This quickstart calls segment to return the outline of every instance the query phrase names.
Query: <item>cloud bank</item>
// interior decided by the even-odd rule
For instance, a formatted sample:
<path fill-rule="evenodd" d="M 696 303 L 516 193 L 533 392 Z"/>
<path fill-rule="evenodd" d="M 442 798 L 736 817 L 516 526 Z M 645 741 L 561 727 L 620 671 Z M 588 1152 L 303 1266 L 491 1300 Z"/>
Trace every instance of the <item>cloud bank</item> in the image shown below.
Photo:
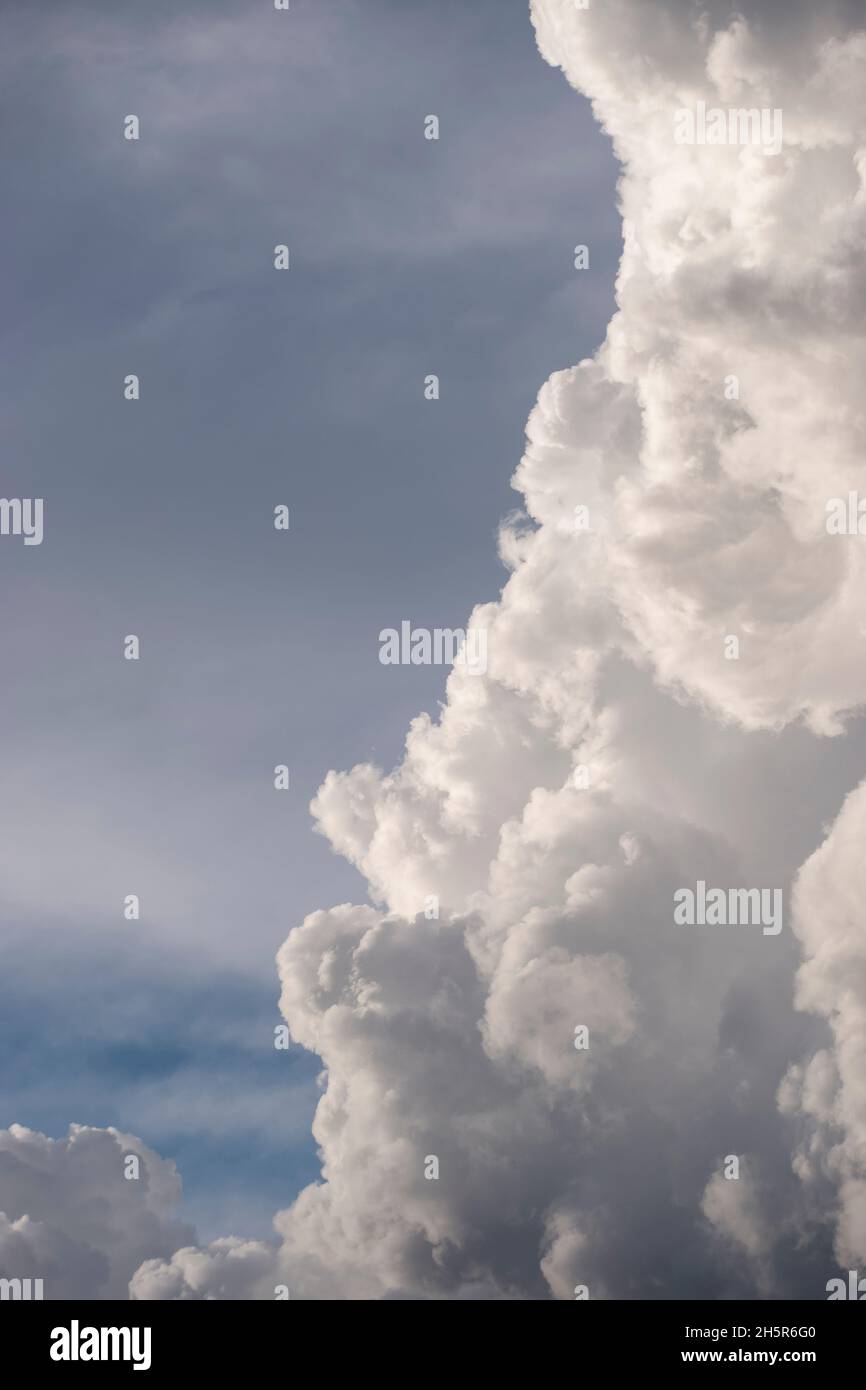
<path fill-rule="evenodd" d="M 413 721 L 402 762 L 389 774 L 369 764 L 327 777 L 312 806 L 323 835 L 366 876 L 373 905 L 317 911 L 290 934 L 280 953 L 281 1009 L 295 1040 L 323 1058 L 323 1091 L 314 1122 L 323 1176 L 276 1218 L 274 1243 L 231 1240 L 150 1252 L 130 1278 L 133 1298 L 270 1298 L 281 1283 L 297 1298 L 570 1298 L 584 1285 L 592 1297 L 821 1297 L 835 1260 L 866 1258 L 866 983 L 860 885 L 865 788 L 855 791 L 790 893 L 796 860 L 755 880 L 755 835 L 773 839 L 771 827 L 717 815 L 716 769 L 722 731 L 746 766 L 761 734 L 774 734 L 775 817 L 786 815 L 783 771 L 804 727 L 815 740 L 842 736 L 866 696 L 862 622 L 863 541 L 827 533 L 826 501 L 864 485 L 863 340 L 866 143 L 866 37 L 850 4 L 751 4 L 732 19 L 724 6 L 677 0 L 616 0 L 581 11 L 569 0 L 533 0 L 532 15 L 541 54 L 588 96 L 621 161 L 625 243 L 614 319 L 600 351 L 542 386 L 515 481 L 524 510 L 502 528 L 501 554 L 512 573 L 499 601 L 475 609 L 470 624 L 488 629 L 487 673 L 452 672 L 440 716 Z M 673 893 L 697 882 L 784 889 L 784 932 L 674 925 Z M 710 106 L 782 110 L 785 141 L 778 155 L 752 145 L 680 145 L 673 138 L 678 110 Z M 799 949 L 797 1008 L 829 1023 L 824 1046 L 812 1047 L 792 998 Z M 735 1182 L 724 1176 L 731 1155 L 742 1164 Z"/>

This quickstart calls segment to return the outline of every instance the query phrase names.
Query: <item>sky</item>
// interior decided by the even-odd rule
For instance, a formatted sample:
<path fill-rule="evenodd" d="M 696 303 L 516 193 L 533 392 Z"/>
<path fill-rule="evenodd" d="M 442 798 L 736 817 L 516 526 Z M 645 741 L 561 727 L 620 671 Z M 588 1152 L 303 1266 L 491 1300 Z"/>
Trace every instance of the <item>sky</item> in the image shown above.
<path fill-rule="evenodd" d="M 6 494 L 45 497 L 45 538 L 40 548 L 3 538 L 6 776 L 0 798 L 4 1040 L 0 1124 L 20 1123 L 61 1137 L 71 1121 L 140 1132 L 181 1167 L 187 1206 L 209 1237 L 235 1218 L 256 1235 L 319 1169 L 310 1129 L 320 1063 L 299 1049 L 275 1054 L 277 946 L 318 903 L 366 898 L 363 881 L 316 833 L 307 806 L 329 768 L 397 760 L 408 721 L 443 698 L 446 671 L 380 665 L 378 632 L 407 618 L 420 625 L 460 627 L 479 594 L 495 598 L 506 576 L 496 552 L 496 525 L 519 501 L 509 484 L 538 384 L 556 366 L 596 347 L 610 313 L 620 234 L 614 202 L 616 163 L 588 108 L 537 55 L 525 4 L 294 3 L 289 16 L 245 3 L 58 3 L 2 7 L 5 324 L 2 381 Z M 591 275 L 574 274 L 575 242 L 597 247 Z M 290 273 L 273 271 L 275 244 L 291 245 Z M 273 506 L 290 506 L 290 532 L 274 533 Z M 140 663 L 122 660 L 126 634 L 140 635 Z M 123 920 L 126 894 L 140 895 L 141 921 Z M 126 114 L 140 116 L 140 142 L 122 139 Z M 290 791 L 274 792 L 273 767 L 290 766 Z M 440 141 L 423 139 L 428 113 L 440 113 Z M 440 401 L 424 400 L 424 377 L 440 375 Z M 124 400 L 124 377 L 140 376 L 140 400 Z"/>
<path fill-rule="evenodd" d="M 660 0 L 405 5 L 299 0 L 285 13 L 264 4 L 6 7 L 3 140 L 14 209 L 4 232 L 11 304 L 3 377 L 8 494 L 45 498 L 44 543 L 0 536 L 7 591 L 3 859 L 5 1073 L 0 1134 L 0 1269 L 45 1278 L 48 1297 L 248 1298 L 489 1300 L 825 1298 L 829 1280 L 866 1261 L 866 1062 L 864 554 L 866 38 L 859 2 Z M 424 631 L 468 626 L 485 636 L 483 668 L 382 664 L 379 633 L 406 620 Z M 140 660 L 123 660 L 125 635 L 140 636 Z M 127 373 L 140 375 L 141 399 L 123 399 Z"/>

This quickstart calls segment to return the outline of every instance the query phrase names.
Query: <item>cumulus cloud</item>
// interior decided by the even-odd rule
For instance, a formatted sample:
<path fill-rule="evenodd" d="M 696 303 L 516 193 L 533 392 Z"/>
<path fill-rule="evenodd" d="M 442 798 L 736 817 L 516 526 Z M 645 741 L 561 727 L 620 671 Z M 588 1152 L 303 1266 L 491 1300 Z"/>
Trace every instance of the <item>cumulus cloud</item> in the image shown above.
<path fill-rule="evenodd" d="M 206 1250 L 185 1246 L 175 1251 L 168 1260 L 151 1259 L 144 1262 L 134 1274 L 129 1287 L 129 1295 L 134 1300 L 225 1300 L 274 1298 L 276 1290 L 276 1250 L 264 1242 L 228 1237 L 214 1240 Z"/>
<path fill-rule="evenodd" d="M 866 931 L 862 908 L 866 879 L 862 840 L 866 831 L 866 786 L 864 782 L 848 798 L 828 837 L 804 865 L 797 882 L 795 896 L 795 927 L 806 957 L 797 977 L 797 1006 L 825 1018 L 832 1034 L 832 1046 L 817 1050 L 805 1063 L 792 1066 L 780 1087 L 779 1102 L 783 1112 L 800 1117 L 802 1137 L 793 1166 L 809 1188 L 828 1176 L 834 1185 L 833 1217 L 836 1231 L 836 1254 L 841 1266 L 855 1268 L 866 1259 Z"/>
<path fill-rule="evenodd" d="M 194 1231 L 176 1216 L 181 1184 L 173 1164 L 157 1155 L 138 1139 L 115 1130 L 72 1125 L 67 1138 L 54 1140 L 17 1124 L 0 1132 L 0 1277 L 11 1279 L 42 1278 L 45 1299 L 83 1298 L 118 1299 L 127 1297 L 129 1279 L 144 1259 L 169 1256 L 181 1242 L 194 1240 Z M 138 1158 L 138 1178 L 124 1177 L 125 1159 L 132 1154 Z"/>
<path fill-rule="evenodd" d="M 859 612 L 864 573 L 863 545 L 826 532 L 826 500 L 863 485 L 863 268 L 866 39 L 849 5 L 748 4 L 745 17 L 687 0 L 614 0 L 581 12 L 568 0 L 533 0 L 540 52 L 589 97 L 621 160 L 625 242 L 616 315 L 597 357 L 555 375 L 541 390 L 516 478 L 525 514 L 503 526 L 501 553 L 512 572 L 499 602 L 476 608 L 470 624 L 488 629 L 487 673 L 452 672 L 440 717 L 414 720 L 401 763 L 388 774 L 369 764 L 327 777 L 312 806 L 322 833 L 366 876 L 373 904 L 312 913 L 280 950 L 281 1007 L 295 1040 L 323 1058 L 323 1092 L 314 1121 L 323 1175 L 275 1218 L 275 1244 L 230 1239 L 147 1259 L 131 1280 L 135 1298 L 270 1297 L 281 1282 L 298 1298 L 570 1298 L 581 1283 L 596 1297 L 819 1295 L 829 1195 L 810 1196 L 813 1172 L 838 1185 L 840 1258 L 866 1251 L 862 932 L 857 914 L 863 797 L 857 792 L 797 883 L 796 932 L 805 952 L 798 1002 L 830 1022 L 833 1043 L 787 1073 L 778 1113 L 773 1096 L 797 1026 L 787 993 L 796 962 L 788 918 L 778 939 L 746 925 L 715 930 L 674 926 L 672 893 L 699 880 L 732 887 L 755 860 L 754 823 L 719 823 L 714 780 L 720 727 L 734 731 L 745 763 L 760 731 L 777 731 L 775 815 L 785 815 L 784 764 L 798 750 L 795 725 L 819 736 L 841 734 L 866 695 Z M 785 142 L 776 156 L 753 146 L 677 145 L 676 112 L 699 103 L 782 109 Z M 738 1181 L 718 1175 L 719 1154 L 750 1155 Z M 809 1133 L 792 1166 L 783 1147 L 798 1116 Z M 663 777 L 651 746 L 670 749 Z M 588 508 L 589 529 L 576 529 L 576 508 Z"/>
<path fill-rule="evenodd" d="M 560 497 L 586 503 L 581 453 L 600 413 L 641 411 L 640 447 L 606 454 L 601 495 L 594 496 L 606 542 L 591 562 L 608 572 L 612 600 L 660 680 L 749 728 L 778 727 L 801 716 L 820 733 L 838 732 L 846 713 L 863 702 L 865 676 L 857 642 L 864 548 L 826 534 L 826 502 L 863 484 L 863 419 L 857 391 L 864 372 L 863 304 L 864 158 L 866 32 L 849 32 L 843 7 L 822 5 L 820 14 L 760 4 L 714 30 L 708 11 L 686 3 L 610 4 L 576 24 L 559 0 L 538 0 L 535 12 L 541 51 L 589 94 L 626 167 L 621 192 L 625 237 L 616 315 L 598 360 L 604 379 L 621 388 L 617 408 L 608 393 L 585 392 L 580 432 L 563 440 L 556 400 L 570 389 L 542 394 L 528 457 L 519 475 L 531 515 L 554 524 Z M 702 101 L 709 106 L 781 110 L 785 145 L 775 159 L 756 146 L 673 145 L 675 114 Z M 544 484 L 554 450 L 557 476 L 570 475 L 558 495 Z M 724 636 L 739 637 L 741 660 L 723 660 Z M 639 27 L 624 45 L 627 24 Z"/>

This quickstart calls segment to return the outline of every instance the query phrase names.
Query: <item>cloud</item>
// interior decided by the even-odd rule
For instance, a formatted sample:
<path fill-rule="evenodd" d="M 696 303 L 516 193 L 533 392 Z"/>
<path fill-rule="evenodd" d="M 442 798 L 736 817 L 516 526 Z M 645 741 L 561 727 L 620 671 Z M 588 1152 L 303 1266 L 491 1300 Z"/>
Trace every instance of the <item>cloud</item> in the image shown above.
<path fill-rule="evenodd" d="M 173 1300 L 274 1298 L 276 1289 L 275 1276 L 276 1255 L 273 1248 L 262 1242 L 228 1237 L 213 1241 L 205 1251 L 188 1245 L 174 1252 L 169 1260 L 150 1259 L 144 1262 L 132 1278 L 129 1293 L 133 1300 Z"/>
<path fill-rule="evenodd" d="M 130 1278 L 144 1259 L 169 1256 L 180 1243 L 194 1239 L 194 1231 L 175 1215 L 180 1198 L 180 1181 L 172 1163 L 158 1156 L 138 1139 L 115 1130 L 72 1125 L 67 1138 L 55 1140 L 18 1124 L 0 1132 L 0 1278 L 42 1278 L 45 1299 L 84 1298 L 117 1299 L 126 1297 Z M 135 1154 L 140 1162 L 138 1179 L 126 1179 L 124 1158 Z"/>
<path fill-rule="evenodd" d="M 401 763 L 388 774 L 369 764 L 327 777 L 312 806 L 323 835 L 366 876 L 374 904 L 311 913 L 280 950 L 281 1008 L 295 1040 L 323 1058 L 323 1094 L 314 1119 L 323 1176 L 274 1219 L 278 1245 L 228 1240 L 149 1259 L 131 1279 L 135 1298 L 271 1297 L 278 1282 L 300 1298 L 569 1298 L 580 1283 L 595 1297 L 819 1296 L 827 1209 L 808 1195 L 808 1164 L 831 1170 L 840 1187 L 840 1251 L 863 1250 L 862 998 L 854 856 L 863 812 L 858 792 L 798 882 L 795 930 L 807 953 L 798 999 L 830 1021 L 835 1041 L 785 1081 L 782 1116 L 774 1106 L 780 1052 L 794 1043 L 790 1001 L 778 1002 L 796 964 L 786 901 L 784 934 L 768 939 L 758 927 L 676 927 L 672 896 L 680 885 L 745 885 L 755 865 L 755 821 L 718 820 L 715 772 L 721 725 L 745 765 L 761 731 L 778 731 L 769 819 L 785 815 L 786 760 L 802 757 L 799 734 L 840 735 L 866 694 L 859 616 L 863 547 L 825 531 L 826 499 L 863 484 L 863 301 L 864 41 L 844 4 L 805 8 L 751 5 L 747 19 L 677 0 L 618 0 L 580 12 L 567 0 L 537 0 L 531 7 L 542 54 L 588 95 L 621 160 L 625 244 L 616 315 L 597 357 L 554 375 L 541 391 L 516 479 L 526 514 L 504 525 L 500 551 L 513 571 L 499 601 L 476 608 L 470 625 L 487 628 L 489 661 L 483 677 L 454 669 L 440 717 L 414 720 Z M 775 157 L 753 147 L 676 145 L 675 112 L 700 100 L 783 110 L 785 146 Z M 782 1159 L 791 1118 L 801 1110 L 816 1132 L 841 1121 L 843 1145 L 816 1143 L 792 1167 Z M 797 865 L 787 841 L 773 865 L 785 894 Z M 719 1154 L 749 1155 L 737 1182 L 718 1177 Z M 671 749 L 664 785 L 651 752 L 654 742 Z M 575 508 L 588 507 L 589 530 L 575 529 Z"/>
<path fill-rule="evenodd" d="M 857 396 L 866 361 L 861 325 L 866 286 L 861 255 L 866 199 L 864 172 L 866 32 L 845 33 L 843 7 L 823 6 L 820 15 L 758 4 L 716 30 L 687 3 L 624 4 L 614 3 L 574 21 L 559 0 L 539 0 L 534 9 L 541 52 L 593 97 L 593 107 L 626 165 L 620 192 L 626 240 L 618 284 L 619 309 L 597 361 L 606 380 L 621 388 L 617 405 L 600 391 L 583 393 L 580 434 L 563 435 L 560 397 L 575 394 L 568 379 L 540 397 L 528 455 L 518 475 L 531 515 L 549 524 L 568 523 L 563 500 L 590 503 L 604 540 L 590 555 L 640 652 L 666 686 L 753 730 L 805 719 L 818 733 L 838 733 L 847 712 L 864 702 L 864 668 L 859 651 L 863 548 L 826 533 L 826 501 L 863 485 L 863 421 Z M 775 160 L 753 146 L 677 146 L 672 139 L 676 112 L 701 100 L 712 105 L 780 109 L 785 147 Z M 589 498 L 581 451 L 613 408 L 624 420 L 639 407 L 643 427 L 639 446 L 607 452 L 600 490 L 592 477 Z M 739 637 L 740 661 L 723 659 L 725 636 Z M 555 493 L 548 484 L 552 467 L 562 485 Z M 625 45 L 626 24 L 638 24 Z"/>
<path fill-rule="evenodd" d="M 773 1238 L 767 1228 L 749 1171 L 743 1166 L 735 1179 L 717 1171 L 708 1182 L 700 1204 L 704 1214 L 721 1235 L 751 1258 L 756 1258 L 765 1253 Z"/>
<path fill-rule="evenodd" d="M 862 908 L 866 874 L 862 849 L 866 823 L 866 786 L 865 782 L 851 793 L 826 839 L 805 864 L 796 882 L 794 926 L 806 957 L 797 977 L 796 1005 L 827 1020 L 833 1045 L 816 1050 L 806 1062 L 791 1066 L 780 1089 L 779 1104 L 784 1113 L 799 1116 L 802 1136 L 793 1165 L 808 1188 L 820 1187 L 821 1178 L 829 1178 L 835 1190 L 832 1215 L 835 1224 L 837 1260 L 844 1269 L 866 1261 L 866 936 Z"/>

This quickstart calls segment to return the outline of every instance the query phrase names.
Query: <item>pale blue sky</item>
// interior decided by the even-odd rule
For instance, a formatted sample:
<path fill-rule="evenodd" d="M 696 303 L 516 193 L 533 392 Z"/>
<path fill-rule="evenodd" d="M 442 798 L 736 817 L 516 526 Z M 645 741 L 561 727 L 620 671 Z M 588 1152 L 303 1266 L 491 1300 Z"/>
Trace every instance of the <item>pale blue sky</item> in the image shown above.
<path fill-rule="evenodd" d="M 504 579 L 494 546 L 497 521 L 518 502 L 509 486 L 536 391 L 550 373 L 591 353 L 605 333 L 620 246 L 615 163 L 585 101 L 538 57 L 524 0 L 294 1 L 289 16 L 248 1 L 5 4 L 0 25 L 4 162 L 2 396 L 5 495 L 45 497 L 44 545 L 1 544 L 4 774 L 0 798 L 3 1059 L 0 1118 L 62 1134 L 70 1121 L 125 1127 L 180 1165 L 190 1214 L 204 1238 L 233 1228 L 256 1234 L 317 1170 L 310 1131 L 317 1059 L 272 1051 L 277 989 L 273 952 L 310 909 L 366 895 L 362 881 L 314 832 L 307 804 L 328 770 L 370 759 L 391 766 L 412 717 L 442 697 L 444 671 L 379 665 L 377 632 L 406 618 L 427 627 L 463 625 L 472 603 L 494 597 Z M 272 508 L 285 501 L 293 513 L 289 536 L 272 531 Z M 123 117 L 133 111 L 142 121 L 139 144 L 122 140 Z M 591 245 L 591 272 L 572 269 L 575 242 Z M 122 899 L 140 893 L 142 921 L 123 922 Z M 140 635 L 142 661 L 122 661 L 122 637 Z M 276 242 L 291 245 L 292 271 L 272 270 Z M 273 791 L 272 767 L 290 764 L 292 791 Z M 126 373 L 141 375 L 142 400 L 122 400 Z M 424 402 L 423 377 L 441 375 L 442 400 Z M 440 142 L 422 139 L 426 114 L 440 116 Z"/>

